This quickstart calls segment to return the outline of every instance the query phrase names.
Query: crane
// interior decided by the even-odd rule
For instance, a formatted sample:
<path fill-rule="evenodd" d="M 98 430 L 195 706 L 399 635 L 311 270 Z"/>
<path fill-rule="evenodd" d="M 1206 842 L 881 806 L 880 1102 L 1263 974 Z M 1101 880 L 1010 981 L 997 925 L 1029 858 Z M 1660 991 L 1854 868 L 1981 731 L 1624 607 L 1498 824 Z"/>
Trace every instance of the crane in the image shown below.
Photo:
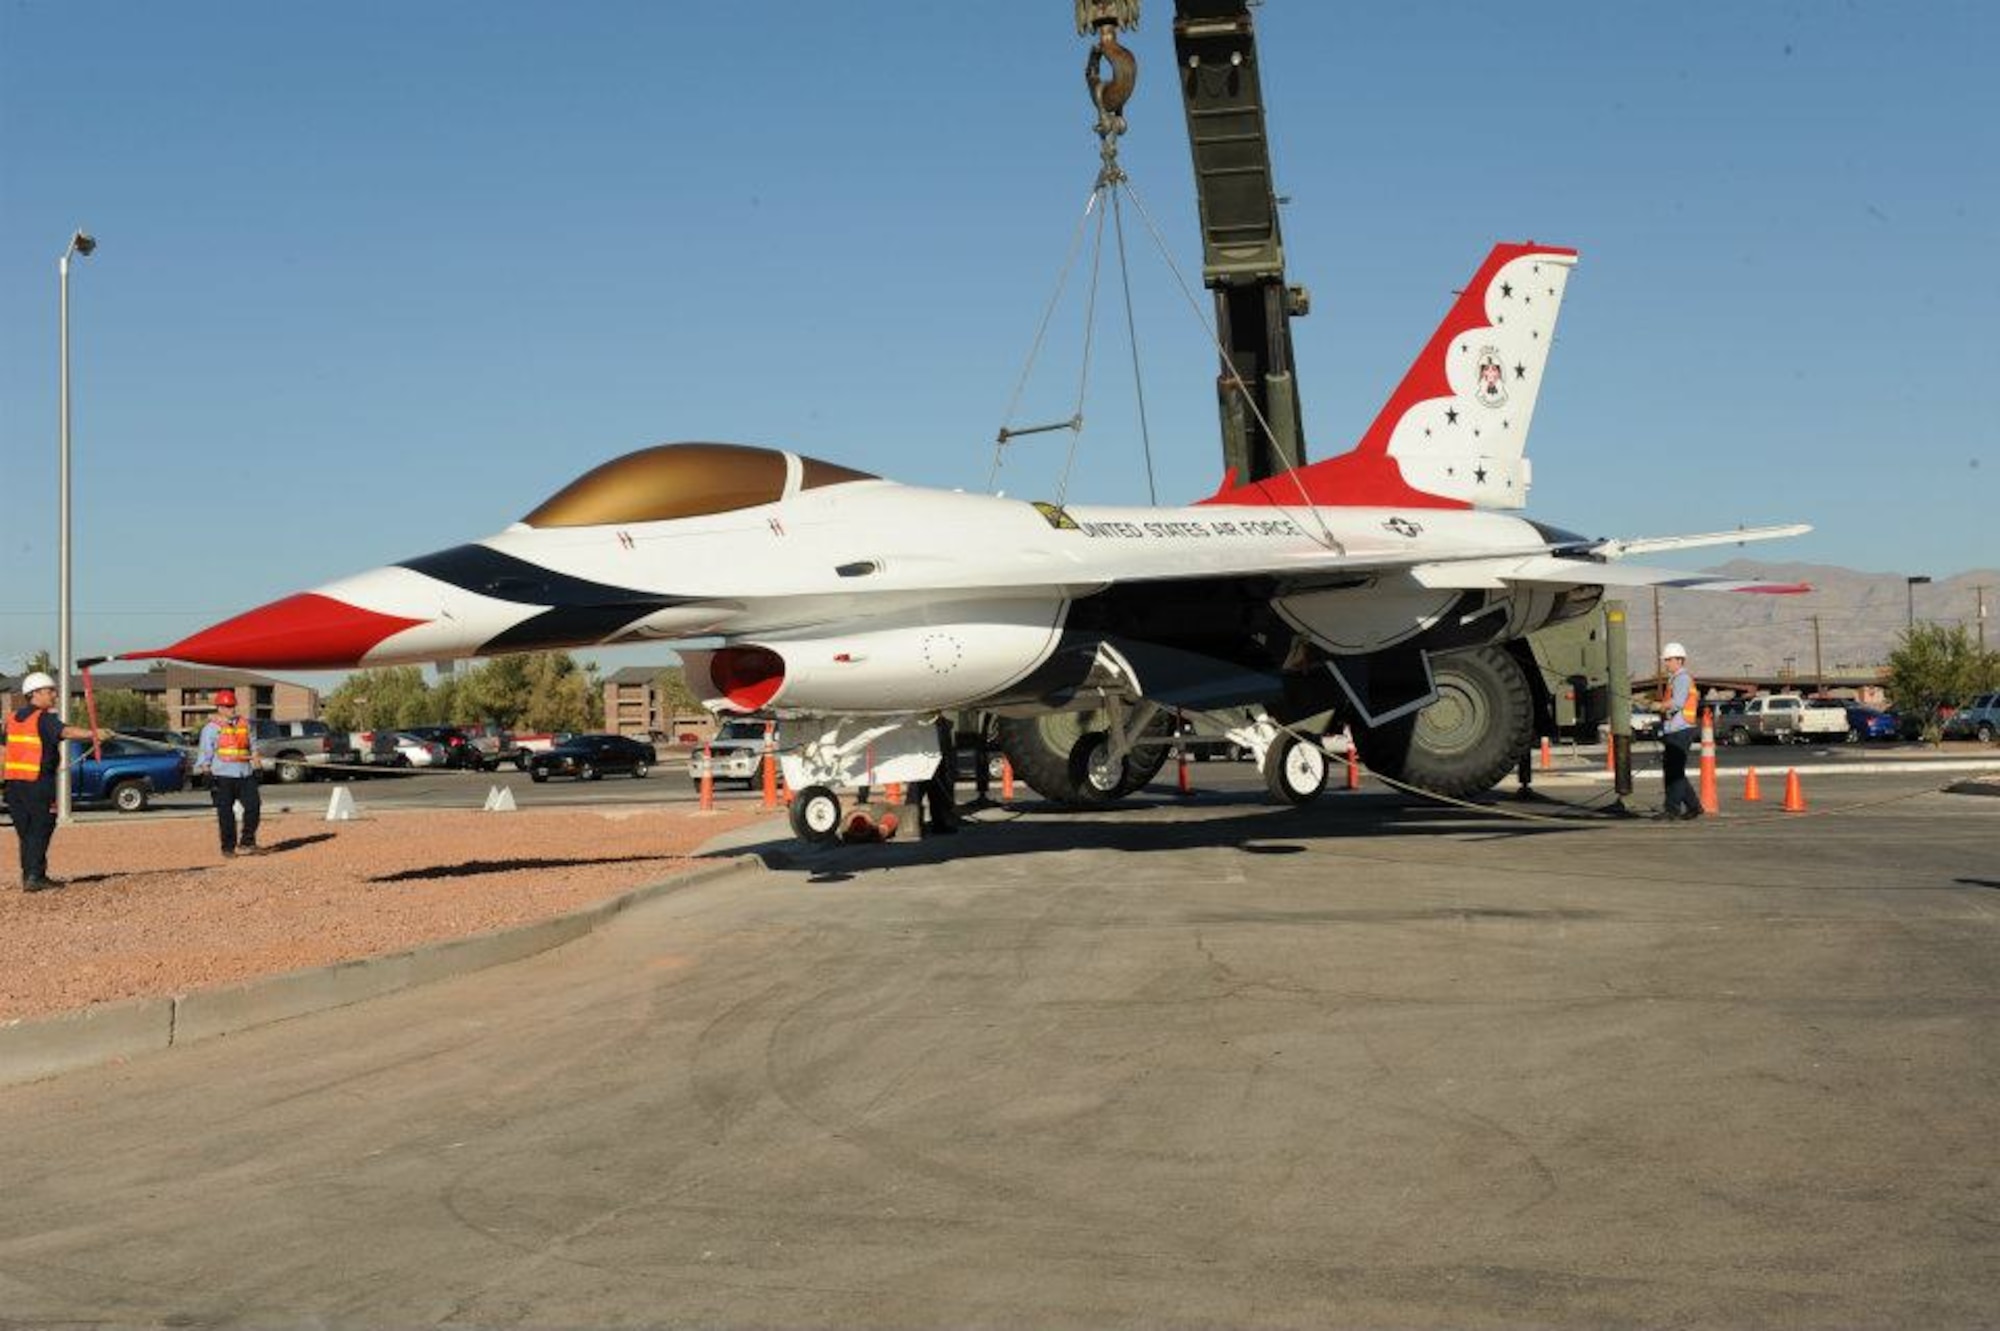
<path fill-rule="evenodd" d="M 1270 478 L 1305 463 L 1301 406 L 1294 377 L 1291 320 L 1309 313 L 1310 293 L 1286 280 L 1282 232 L 1267 135 L 1254 21 L 1249 0 L 1175 0 L 1174 38 L 1179 86 L 1187 122 L 1202 233 L 1204 284 L 1213 294 L 1221 367 L 1217 382 L 1224 462 L 1239 483 Z M 1076 0 L 1079 31 L 1096 37 L 1085 74 L 1104 114 L 1116 116 L 1130 95 L 1137 64 L 1116 38 L 1139 23 L 1141 0 Z M 1108 59 L 1114 76 L 1104 81 L 1097 71 Z"/>

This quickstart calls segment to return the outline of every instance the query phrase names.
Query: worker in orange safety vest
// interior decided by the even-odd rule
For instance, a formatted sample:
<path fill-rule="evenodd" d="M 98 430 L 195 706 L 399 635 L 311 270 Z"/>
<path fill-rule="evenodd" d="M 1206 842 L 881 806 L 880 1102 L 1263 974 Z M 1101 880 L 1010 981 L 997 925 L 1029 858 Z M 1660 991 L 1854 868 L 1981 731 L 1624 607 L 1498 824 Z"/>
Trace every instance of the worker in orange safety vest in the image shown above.
<path fill-rule="evenodd" d="M 194 771 L 208 774 L 211 798 L 216 810 L 222 856 L 262 854 L 256 838 L 261 814 L 261 800 L 250 722 L 240 714 L 234 689 L 224 688 L 215 691 L 216 715 L 201 730 Z M 240 835 L 235 810 L 240 802 L 243 813 Z"/>
<path fill-rule="evenodd" d="M 1686 648 L 1678 642 L 1669 642 L 1662 651 L 1663 665 L 1669 677 L 1660 701 L 1662 716 L 1661 735 L 1665 799 L 1660 817 L 1667 820 L 1692 821 L 1703 815 L 1700 799 L 1686 775 L 1689 754 L 1699 735 L 1699 693 L 1686 666 Z"/>
<path fill-rule="evenodd" d="M 55 711 L 58 689 L 52 676 L 39 671 L 27 675 L 20 686 L 27 699 L 26 705 L 8 710 L 5 720 L 4 798 L 19 840 L 22 890 L 33 893 L 63 886 L 63 881 L 48 876 L 47 856 L 56 827 L 57 774 L 64 740 L 98 738 L 94 729 L 66 725 Z"/>

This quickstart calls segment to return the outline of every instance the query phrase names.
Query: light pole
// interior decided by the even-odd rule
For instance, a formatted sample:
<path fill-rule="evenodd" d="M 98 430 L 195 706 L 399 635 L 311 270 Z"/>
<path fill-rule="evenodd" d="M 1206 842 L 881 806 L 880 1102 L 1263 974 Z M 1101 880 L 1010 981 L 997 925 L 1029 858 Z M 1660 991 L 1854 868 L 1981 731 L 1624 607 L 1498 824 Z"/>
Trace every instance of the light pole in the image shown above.
<path fill-rule="evenodd" d="M 72 641 L 71 424 L 69 309 L 69 276 L 71 255 L 89 256 L 97 246 L 93 237 L 80 229 L 73 233 L 59 261 L 59 434 L 59 583 L 57 676 L 58 686 L 58 714 L 68 722 L 71 698 Z M 66 745 L 58 771 L 57 812 L 59 825 L 71 821 L 71 775 Z"/>
<path fill-rule="evenodd" d="M 1928 584 L 1933 580 L 1927 575 L 1914 575 L 1906 577 L 1906 630 L 1913 631 L 1914 625 L 1914 586 L 1921 584 Z"/>

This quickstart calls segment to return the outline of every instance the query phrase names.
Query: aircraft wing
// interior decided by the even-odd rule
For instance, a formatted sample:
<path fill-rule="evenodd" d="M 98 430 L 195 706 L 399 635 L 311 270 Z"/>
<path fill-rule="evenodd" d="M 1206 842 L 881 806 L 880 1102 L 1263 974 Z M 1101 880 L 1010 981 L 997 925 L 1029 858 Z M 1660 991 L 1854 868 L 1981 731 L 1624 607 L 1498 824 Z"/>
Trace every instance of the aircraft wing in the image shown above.
<path fill-rule="evenodd" d="M 1451 589 L 1491 588 L 1519 582 L 1616 587 L 1644 587 L 1771 594 L 1797 594 L 1812 590 L 1806 583 L 1777 583 L 1762 579 L 1741 579 L 1616 562 L 1627 553 L 1687 549 L 1787 537 L 1811 531 L 1810 524 L 1788 524 L 1693 535 L 1603 541 L 1554 547 L 1545 552 L 1517 557 L 1478 558 L 1430 562 L 1411 569 L 1411 576 L 1425 587 Z"/>
<path fill-rule="evenodd" d="M 1654 586 L 1672 589 L 1783 594 L 1810 592 L 1810 585 L 1690 573 L 1685 571 L 1601 561 L 1564 554 L 1547 554 L 1518 558 L 1478 559 L 1419 565 L 1410 574 L 1422 586 L 1437 589 L 1467 589 L 1496 588 L 1522 582 L 1631 588 Z"/>

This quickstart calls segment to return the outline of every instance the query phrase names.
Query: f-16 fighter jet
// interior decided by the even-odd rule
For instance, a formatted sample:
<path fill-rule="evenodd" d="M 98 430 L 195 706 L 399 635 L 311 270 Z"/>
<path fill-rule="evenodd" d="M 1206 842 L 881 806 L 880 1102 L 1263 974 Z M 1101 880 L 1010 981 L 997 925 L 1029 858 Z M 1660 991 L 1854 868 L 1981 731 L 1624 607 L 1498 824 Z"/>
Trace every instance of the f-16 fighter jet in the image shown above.
<path fill-rule="evenodd" d="M 1069 506 L 909 486 L 788 451 L 719 443 L 665 443 L 598 466 L 495 536 L 358 574 L 241 614 L 163 648 L 124 653 L 232 667 L 330 668 L 428 662 L 517 651 L 646 642 L 681 644 L 688 682 L 715 712 L 782 716 L 796 827 L 810 837 L 831 836 L 840 823 L 839 789 L 928 779 L 941 760 L 934 717 L 974 709 L 998 715 L 1001 745 L 1031 786 L 1059 802 L 1099 804 L 1144 785 L 1163 763 L 1173 713 L 1220 713 L 1251 726 L 1272 789 L 1285 799 L 1309 799 L 1325 780 L 1324 754 L 1285 726 L 1329 710 L 1352 727 L 1361 755 L 1376 772 L 1449 794 L 1472 794 L 1501 779 L 1531 744 L 1539 678 L 1523 635 L 1594 608 L 1606 587 L 1660 586 L 1770 592 L 1805 590 L 1631 566 L 1623 556 L 1800 534 L 1803 524 L 1644 540 L 1591 539 L 1512 514 L 1525 504 L 1531 473 L 1525 450 L 1574 250 L 1504 243 L 1489 254 L 1366 433 L 1349 452 L 1175 508 Z M 1456 736 L 1447 744 L 1413 745 L 1418 715 L 1449 692 Z"/>

